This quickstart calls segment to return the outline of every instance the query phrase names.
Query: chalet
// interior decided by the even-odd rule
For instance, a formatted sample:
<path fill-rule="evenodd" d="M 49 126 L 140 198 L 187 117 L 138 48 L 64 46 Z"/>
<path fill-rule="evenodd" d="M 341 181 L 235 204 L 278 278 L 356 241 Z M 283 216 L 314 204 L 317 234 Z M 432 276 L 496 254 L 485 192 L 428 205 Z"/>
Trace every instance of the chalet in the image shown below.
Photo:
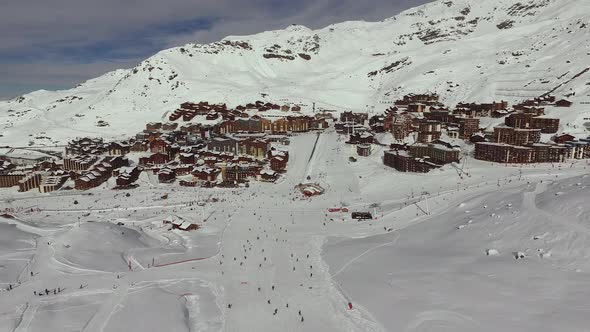
<path fill-rule="evenodd" d="M 201 227 L 197 224 L 193 223 L 187 221 L 183 218 L 173 215 L 175 216 L 169 216 L 163 220 L 163 224 L 170 225 L 172 225 L 172 229 L 176 229 L 184 231 L 190 231 L 199 229 Z"/>
<path fill-rule="evenodd" d="M 485 135 L 482 133 L 474 133 L 469 139 L 470 142 L 474 144 L 481 142 L 485 142 L 486 140 Z"/>
<path fill-rule="evenodd" d="M 162 127 L 162 123 L 156 122 L 150 122 L 146 124 L 146 130 L 149 131 L 157 131 L 161 129 Z"/>
<path fill-rule="evenodd" d="M 117 186 L 122 187 L 126 187 L 131 185 L 138 180 L 139 176 L 142 171 L 142 169 L 139 165 L 135 167 L 129 167 L 123 168 L 119 170 L 118 175 L 116 181 Z"/>
<path fill-rule="evenodd" d="M 439 98 L 438 94 L 407 94 L 400 100 L 395 101 L 395 105 L 403 107 L 408 105 L 412 103 L 422 103 L 428 105 L 437 106 L 435 105 L 440 105 Z"/>
<path fill-rule="evenodd" d="M 171 123 L 167 123 L 163 124 L 161 128 L 165 131 L 173 131 L 177 129 L 178 127 L 178 123 L 173 122 Z"/>
<path fill-rule="evenodd" d="M 149 150 L 149 145 L 147 141 L 148 140 L 138 140 L 131 146 L 130 150 L 133 152 L 145 152 Z"/>
<path fill-rule="evenodd" d="M 217 112 L 211 111 L 213 112 L 209 112 L 206 116 L 206 120 L 215 120 L 219 118 L 219 113 Z"/>
<path fill-rule="evenodd" d="M 168 154 L 162 153 L 154 153 L 147 157 L 143 157 L 139 158 L 139 165 L 143 166 L 150 165 L 162 165 L 168 163 L 170 160 Z"/>
<path fill-rule="evenodd" d="M 511 112 L 505 109 L 501 109 L 503 110 L 496 110 L 492 111 L 491 116 L 493 118 L 501 118 L 507 116 Z"/>
<path fill-rule="evenodd" d="M 0 174 L 4 174 L 16 168 L 16 165 L 11 162 L 12 161 L 0 159 Z M 45 167 L 41 167 L 41 169 L 47 168 Z"/>
<path fill-rule="evenodd" d="M 518 108 L 517 109 L 515 105 L 515 110 L 519 111 L 526 114 L 532 114 L 535 116 L 540 116 L 545 114 L 545 108 L 539 107 L 527 106 L 523 106 Z"/>
<path fill-rule="evenodd" d="M 194 154 L 192 153 L 180 153 L 178 157 L 179 157 L 179 159 L 180 163 L 185 164 L 195 164 L 196 160 L 196 158 Z"/>
<path fill-rule="evenodd" d="M 480 104 L 474 103 L 461 103 L 457 104 L 457 109 L 453 111 L 453 114 L 462 115 L 469 117 L 488 117 L 492 116 L 496 112 L 505 111 L 508 107 L 508 103 L 505 101 L 495 102 L 490 103 L 484 103 Z"/>
<path fill-rule="evenodd" d="M 280 174 L 275 171 L 270 169 L 262 169 L 261 171 L 260 169 L 259 175 L 258 177 L 260 181 L 267 182 L 274 182 L 278 179 L 279 175 Z"/>
<path fill-rule="evenodd" d="M 571 101 L 564 99 L 563 99 L 556 101 L 555 104 L 556 107 L 571 107 L 573 103 Z"/>
<path fill-rule="evenodd" d="M 93 166 L 92 168 L 85 172 L 75 179 L 75 189 L 80 190 L 85 190 L 90 189 L 96 187 L 107 181 L 112 175 L 113 166 L 105 161 L 103 161 Z"/>
<path fill-rule="evenodd" d="M 197 224 L 196 224 L 188 222 L 185 222 L 179 226 L 178 229 L 184 231 L 190 231 L 197 230 L 201 227 Z"/>
<path fill-rule="evenodd" d="M 128 166 L 129 165 L 129 161 L 126 157 L 118 156 L 105 156 L 101 161 L 102 164 L 108 164 L 113 169 L 117 169 L 124 166 Z"/>
<path fill-rule="evenodd" d="M 130 152 L 131 148 L 130 144 L 126 142 L 111 142 L 109 145 L 109 154 L 114 155 L 124 155 Z"/>
<path fill-rule="evenodd" d="M 354 113 L 351 111 L 347 111 L 349 112 L 342 112 L 340 115 L 340 122 L 351 123 L 363 125 L 368 119 L 368 114 L 366 113 Z"/>
<path fill-rule="evenodd" d="M 72 155 L 89 154 L 96 155 L 104 153 L 108 150 L 108 145 L 104 143 L 103 138 L 93 138 L 85 137 L 70 141 L 65 149 L 66 155 Z"/>
<path fill-rule="evenodd" d="M 311 129 L 327 129 L 329 126 L 329 124 L 327 120 L 322 118 L 312 118 L 314 119 L 309 119 L 309 124 L 308 128 Z M 375 128 L 378 129 L 378 127 Z"/>
<path fill-rule="evenodd" d="M 163 154 L 167 154 L 168 152 L 169 146 L 168 142 L 165 141 L 160 139 L 155 139 L 157 140 L 154 140 L 149 143 L 150 151 L 150 152 L 155 154 L 158 153 Z"/>
<path fill-rule="evenodd" d="M 191 174 L 192 171 L 194 167 L 194 165 L 190 164 L 183 164 L 176 162 L 175 162 L 167 164 L 170 166 L 174 166 L 175 174 L 177 176 L 181 176 Z"/>
<path fill-rule="evenodd" d="M 191 173 L 193 176 L 193 180 L 196 181 L 216 181 L 220 172 L 220 170 L 216 168 L 212 168 L 207 166 L 200 166 L 193 168 L 193 169 Z"/>
<path fill-rule="evenodd" d="M 160 183 L 169 183 L 173 182 L 176 178 L 176 175 L 175 170 L 169 167 L 164 167 L 158 171 L 158 179 Z"/>
<path fill-rule="evenodd" d="M 574 141 L 575 139 L 575 137 L 569 134 L 561 134 L 553 136 L 552 140 L 556 143 L 561 144 L 565 144 L 563 143 Z"/>
<path fill-rule="evenodd" d="M 145 135 L 145 139 L 150 142 L 160 139 L 160 138 L 162 135 L 162 133 L 158 131 L 159 132 L 146 132 Z"/>
<path fill-rule="evenodd" d="M 369 120 L 369 125 L 372 131 L 379 133 L 384 132 L 385 130 L 385 126 L 384 124 L 385 120 L 385 116 L 381 115 L 373 115 Z"/>
<path fill-rule="evenodd" d="M 272 149 L 268 151 L 267 155 L 267 159 L 270 159 L 274 157 L 280 157 L 284 159 L 284 160 L 288 162 L 289 158 L 289 154 L 288 151 L 278 150 L 274 148 L 270 148 Z"/>
<path fill-rule="evenodd" d="M 349 135 L 349 140 L 345 143 L 352 144 L 370 144 L 374 143 L 374 136 L 369 133 L 366 132 L 362 133 L 356 133 Z"/>
<path fill-rule="evenodd" d="M 323 194 L 325 190 L 319 185 L 315 183 L 309 183 L 305 184 L 302 184 L 298 186 L 297 186 L 304 195 L 308 197 L 315 196 L 317 196 Z"/>
<path fill-rule="evenodd" d="M 188 134 L 194 134 L 199 133 L 200 124 L 188 124 L 186 125 L 182 126 L 181 125 L 180 130 Z"/>
<path fill-rule="evenodd" d="M 270 166 L 273 171 L 278 172 L 282 172 L 286 169 L 287 165 L 287 160 L 283 157 L 277 156 L 270 158 Z"/>

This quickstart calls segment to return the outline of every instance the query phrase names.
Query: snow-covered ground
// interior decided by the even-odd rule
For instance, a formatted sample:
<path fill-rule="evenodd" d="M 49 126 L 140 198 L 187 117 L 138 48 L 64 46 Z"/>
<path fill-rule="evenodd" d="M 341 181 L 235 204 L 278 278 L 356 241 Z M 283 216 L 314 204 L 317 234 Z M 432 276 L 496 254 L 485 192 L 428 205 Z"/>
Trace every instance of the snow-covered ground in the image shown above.
<path fill-rule="evenodd" d="M 3 288 L 14 288 L 0 293 L 0 331 L 143 331 L 147 330 L 202 331 L 482 331 L 501 330 L 580 331 L 586 329 L 588 309 L 585 304 L 588 293 L 590 214 L 587 199 L 590 189 L 589 165 L 582 161 L 573 164 L 509 167 L 470 160 L 456 167 L 448 166 L 428 174 L 403 174 L 382 165 L 380 152 L 351 164 L 348 159 L 353 149 L 332 131 L 320 135 L 304 134 L 291 138 L 289 172 L 276 184 L 252 182 L 248 189 L 196 189 L 153 183 L 144 177 L 136 190 L 116 191 L 101 187 L 86 192 L 18 193 L 11 189 L 0 191 L 0 204 L 14 211 L 15 219 L 0 218 L 0 274 Z M 192 232 L 169 231 L 161 222 L 169 215 L 177 215 L 201 224 L 203 228 Z M 304 200 L 294 187 L 309 177 L 327 189 L 325 195 Z M 345 206 L 352 211 L 372 211 L 376 220 L 359 222 L 351 220 L 349 213 L 328 212 L 328 208 Z M 516 260 L 517 252 L 527 257 Z M 208 201 L 203 208 L 196 201 Z"/>

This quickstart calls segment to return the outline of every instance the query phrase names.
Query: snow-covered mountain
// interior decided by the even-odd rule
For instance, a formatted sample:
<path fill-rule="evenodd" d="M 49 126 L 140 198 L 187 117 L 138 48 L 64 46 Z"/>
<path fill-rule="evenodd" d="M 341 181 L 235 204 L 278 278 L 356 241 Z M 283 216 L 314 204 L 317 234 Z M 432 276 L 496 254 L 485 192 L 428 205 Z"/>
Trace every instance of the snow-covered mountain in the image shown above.
<path fill-rule="evenodd" d="M 37 91 L 0 104 L 0 145 L 50 145 L 75 136 L 98 135 L 109 138 L 129 135 L 142 129 L 145 122 L 163 119 L 181 103 L 187 101 L 227 102 L 230 106 L 260 100 L 282 103 L 291 102 L 339 110 L 346 109 L 375 112 L 383 111 L 391 101 L 409 92 L 436 92 L 451 106 L 460 101 L 484 102 L 503 99 L 511 102 L 553 91 L 558 96 L 568 96 L 575 103 L 571 114 L 564 114 L 566 122 L 583 123 L 590 113 L 583 110 L 586 101 L 590 101 L 590 4 L 587 0 L 440 0 L 404 12 L 382 22 L 345 22 L 314 31 L 302 26 L 291 26 L 283 30 L 265 32 L 250 36 L 228 37 L 219 42 L 205 45 L 191 44 L 162 51 L 130 69 L 114 71 L 65 91 Z M 110 125 L 103 127 L 96 126 L 101 119 Z"/>

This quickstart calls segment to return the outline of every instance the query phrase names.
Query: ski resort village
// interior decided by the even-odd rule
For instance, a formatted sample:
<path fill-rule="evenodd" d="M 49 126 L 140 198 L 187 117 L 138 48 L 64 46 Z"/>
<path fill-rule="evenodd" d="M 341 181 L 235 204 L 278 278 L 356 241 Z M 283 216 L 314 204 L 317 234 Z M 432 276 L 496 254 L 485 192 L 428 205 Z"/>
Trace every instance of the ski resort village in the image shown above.
<path fill-rule="evenodd" d="M 311 109 L 312 116 L 301 114 L 301 105 L 281 105 L 259 101 L 229 109 L 226 104 L 184 103 L 168 117 L 168 122 L 148 122 L 144 130 L 125 140 L 108 142 L 99 137 L 87 137 L 70 140 L 61 152 L 52 147 L 44 151 L 43 147 L 3 148 L 0 187 L 17 187 L 20 192 L 35 190 L 45 193 L 61 190 L 87 190 L 93 188 L 131 189 L 140 186 L 137 182 L 144 171 L 146 183 L 175 183 L 187 187 L 235 187 L 247 185 L 250 180 L 275 182 L 286 172 L 289 158 L 288 144 L 293 136 L 312 132 L 319 136 L 324 132 L 337 132 L 343 142 L 342 154 L 349 154 L 347 162 L 356 162 L 358 158 L 370 157 L 373 151 L 382 151 L 383 164 L 402 172 L 428 172 L 448 164 L 455 168 L 460 176 L 470 176 L 465 166 L 471 154 L 475 159 L 507 165 L 544 164 L 558 165 L 590 158 L 590 135 L 578 137 L 560 131 L 560 120 L 545 115 L 545 108 L 571 107 L 571 102 L 548 95 L 525 101 L 510 107 L 506 101 L 487 103 L 460 103 L 452 110 L 442 104 L 437 94 L 410 94 L 397 101 L 382 114 L 369 117 L 368 113 L 341 112 Z M 318 194 L 323 191 L 308 191 L 302 186 L 304 195 Z M 479 126 L 485 121 L 487 127 Z"/>
<path fill-rule="evenodd" d="M 382 22 L 345 22 L 314 30 L 298 25 L 248 36 L 231 37 L 209 44 L 189 44 L 161 51 L 132 68 L 113 71 L 67 90 L 32 92 L 0 103 L 0 331 L 527 331 L 587 331 L 590 312 L 590 130 L 590 3 L 582 0 L 500 0 L 489 2 L 466 0 L 440 0 L 410 9 Z"/>

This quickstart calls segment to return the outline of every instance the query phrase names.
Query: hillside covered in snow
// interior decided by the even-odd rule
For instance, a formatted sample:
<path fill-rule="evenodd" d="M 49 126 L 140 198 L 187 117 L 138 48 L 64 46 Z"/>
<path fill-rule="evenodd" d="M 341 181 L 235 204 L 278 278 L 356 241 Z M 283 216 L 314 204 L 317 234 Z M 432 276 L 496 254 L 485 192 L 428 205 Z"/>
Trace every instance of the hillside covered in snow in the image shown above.
<path fill-rule="evenodd" d="M 395 99 L 407 93 L 437 92 L 449 107 L 461 101 L 488 102 L 501 99 L 513 102 L 550 92 L 560 97 L 567 97 L 575 103 L 566 121 L 582 124 L 590 115 L 582 110 L 590 98 L 590 17 L 590 2 L 583 0 L 498 0 L 494 1 L 440 0 L 407 11 L 381 22 L 345 22 L 314 31 L 302 26 L 291 26 L 283 30 L 265 32 L 250 36 L 230 37 L 208 45 L 192 44 L 161 51 L 133 68 L 111 72 L 64 91 L 37 91 L 0 104 L 0 146 L 56 145 L 70 138 L 84 136 L 120 137 L 141 130 L 145 122 L 162 120 L 184 101 L 226 102 L 231 106 L 260 100 L 278 103 L 295 103 L 303 105 L 303 112 L 310 112 L 312 103 L 324 109 L 381 112 Z"/>

